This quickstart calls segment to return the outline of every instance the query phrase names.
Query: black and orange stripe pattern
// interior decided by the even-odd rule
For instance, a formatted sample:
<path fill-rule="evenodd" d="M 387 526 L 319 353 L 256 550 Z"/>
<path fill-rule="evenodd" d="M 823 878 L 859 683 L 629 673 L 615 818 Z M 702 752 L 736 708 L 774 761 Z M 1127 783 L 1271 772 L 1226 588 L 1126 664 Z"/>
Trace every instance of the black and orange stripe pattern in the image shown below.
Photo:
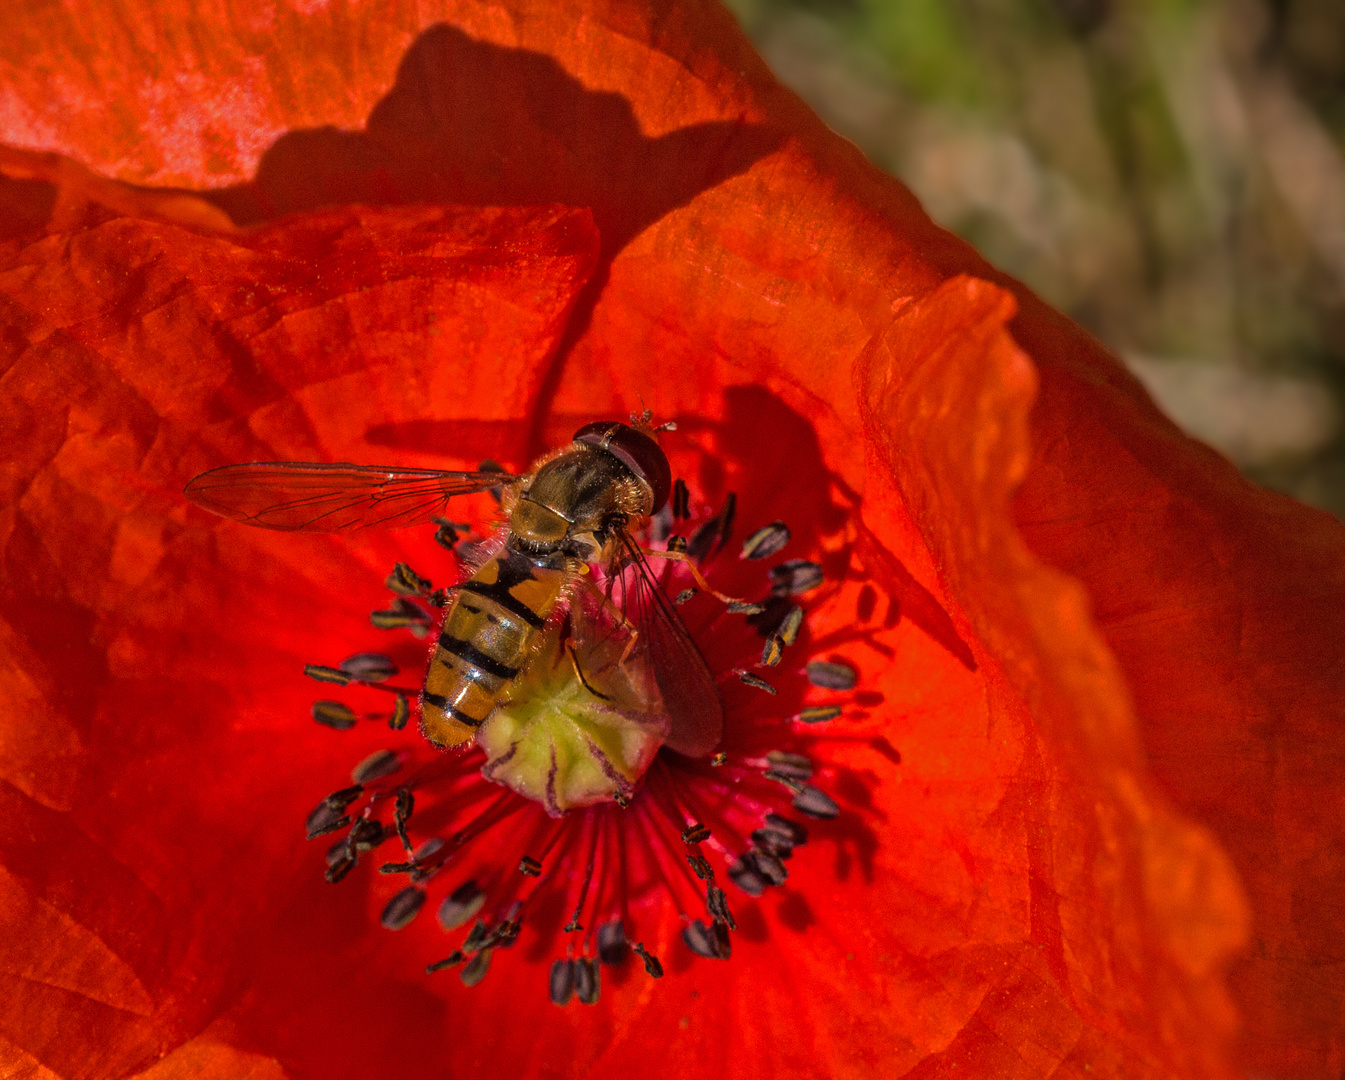
<path fill-rule="evenodd" d="M 526 662 L 537 633 L 544 626 L 571 575 L 565 570 L 541 568 L 523 555 L 506 549 L 490 560 L 460 586 L 448 610 L 436 648 L 431 659 L 422 695 L 422 734 L 437 746 L 454 746 L 472 739 L 477 728 L 484 722 Z"/>

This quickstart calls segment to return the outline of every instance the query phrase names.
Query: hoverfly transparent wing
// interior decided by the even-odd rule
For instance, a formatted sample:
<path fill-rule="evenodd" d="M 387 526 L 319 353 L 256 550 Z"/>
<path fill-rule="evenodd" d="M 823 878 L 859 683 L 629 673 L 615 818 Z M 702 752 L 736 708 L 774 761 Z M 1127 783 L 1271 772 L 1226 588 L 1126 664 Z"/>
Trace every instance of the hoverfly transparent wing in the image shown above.
<path fill-rule="evenodd" d="M 709 755 L 722 740 L 724 721 L 723 707 L 712 672 L 660 585 L 638 543 L 624 529 L 617 535 L 628 566 L 621 577 L 625 615 L 639 632 L 669 719 L 669 733 L 664 745 L 691 758 Z"/>
<path fill-rule="evenodd" d="M 332 532 L 371 527 L 398 528 L 427 523 L 441 512 L 450 497 L 480 492 L 518 481 L 519 477 L 495 471 L 456 472 L 347 464 L 279 462 L 229 465 L 201 474 L 188 483 L 183 491 L 194 504 L 227 518 L 253 526 L 285 531 Z"/>

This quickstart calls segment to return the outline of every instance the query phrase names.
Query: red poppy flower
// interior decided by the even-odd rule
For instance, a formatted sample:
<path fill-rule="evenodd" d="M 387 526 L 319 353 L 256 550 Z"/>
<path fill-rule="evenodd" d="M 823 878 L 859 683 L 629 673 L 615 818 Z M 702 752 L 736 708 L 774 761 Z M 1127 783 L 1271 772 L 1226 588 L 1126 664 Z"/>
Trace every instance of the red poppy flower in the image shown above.
<path fill-rule="evenodd" d="M 702 6 L 509 4 L 231 7 L 29 11 L 4 46 L 5 140 L 19 148 L 4 155 L 3 634 L 0 1061 L 34 1076 L 615 1075 L 663 1067 L 746 1075 L 1233 1076 L 1235 1062 L 1283 1076 L 1340 1068 L 1339 768 L 1340 526 L 1245 485 L 1225 462 L 1179 436 L 1100 347 L 989 269 L 774 83 L 723 12 Z M 628 963 L 610 971 L 595 1007 L 550 1005 L 546 978 L 566 939 L 531 925 L 478 986 L 425 970 L 447 941 L 424 914 L 395 933 L 378 920 L 403 883 L 358 865 L 336 889 L 322 881 L 323 849 L 302 839 L 304 817 L 372 751 L 415 743 L 372 722 L 334 733 L 307 719 L 315 688 L 300 671 L 375 648 L 415 665 L 368 624 L 399 559 L 442 582 L 453 562 L 422 532 L 313 536 L 245 530 L 188 506 L 181 485 L 210 466 L 252 460 L 390 461 L 413 467 L 471 468 L 487 456 L 517 469 L 591 420 L 620 418 L 644 404 L 680 425 L 664 446 L 705 509 L 734 491 L 745 527 L 787 521 L 791 556 L 818 561 L 826 578 L 782 664 L 778 713 L 753 686 L 725 684 L 728 720 L 808 742 L 842 813 L 795 851 L 782 887 L 729 898 L 739 927 L 729 962 L 694 957 L 665 891 L 635 897 L 642 938 L 669 970 L 657 983 Z M 807 730 L 787 717 L 830 698 L 801 675 L 810 659 L 845 661 L 860 677 L 842 717 Z M 722 670 L 733 652 L 701 637 L 708 662 Z M 744 562 L 720 571 L 731 588 L 752 585 Z"/>

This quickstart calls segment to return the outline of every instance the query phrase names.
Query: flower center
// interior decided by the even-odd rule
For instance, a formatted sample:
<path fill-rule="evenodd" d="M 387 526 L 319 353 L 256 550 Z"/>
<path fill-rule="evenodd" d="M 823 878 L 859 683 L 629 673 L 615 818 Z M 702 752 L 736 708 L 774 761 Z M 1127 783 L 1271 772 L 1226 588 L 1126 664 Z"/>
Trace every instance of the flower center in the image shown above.
<path fill-rule="evenodd" d="M 624 661 L 637 639 L 631 628 L 582 603 L 571 606 L 568 619 L 544 631 L 525 670 L 512 681 L 508 694 L 477 732 L 477 741 L 487 758 L 482 775 L 544 805 L 549 815 L 558 817 L 567 810 L 615 801 L 627 802 L 661 746 L 667 729 L 656 686 L 647 669 Z"/>
<path fill-rule="evenodd" d="M 455 968 L 468 986 L 485 977 L 495 951 L 512 947 L 526 924 L 559 953 L 547 975 L 547 992 L 556 1003 L 597 1001 L 603 968 L 637 955 L 650 977 L 662 977 L 669 916 L 675 914 L 682 944 L 700 958 L 729 959 L 735 921 L 725 883 L 752 897 L 785 882 L 793 850 L 810 836 L 799 816 L 824 821 L 838 815 L 838 805 L 813 782 L 819 767 L 808 752 L 808 733 L 842 714 L 839 696 L 854 687 L 854 669 L 830 659 L 782 667 L 784 651 L 802 649 L 803 611 L 794 599 L 822 584 L 819 565 L 786 558 L 761 577 L 762 601 L 727 605 L 696 588 L 697 572 L 674 561 L 658 566 L 659 588 L 678 612 L 724 695 L 723 744 L 708 758 L 686 757 L 663 746 L 670 727 L 649 641 L 602 588 L 585 583 L 539 634 L 529 658 L 466 751 L 439 752 L 407 730 L 405 745 L 370 755 L 353 770 L 352 784 L 323 799 L 307 820 L 308 837 L 344 833 L 327 854 L 329 882 L 345 878 L 364 854 L 396 840 L 403 857 L 381 862 L 380 874 L 401 876 L 406 884 L 386 902 L 380 921 L 389 931 L 409 927 L 434 891 L 441 895 L 436 920 L 459 944 L 427 971 Z M 733 529 L 733 498 L 715 516 L 690 517 L 686 487 L 679 480 L 669 510 L 651 525 L 652 541 L 695 559 L 705 582 L 742 562 L 717 559 Z M 419 688 L 391 685 L 398 666 L 380 653 L 359 653 L 336 667 L 309 665 L 308 675 L 332 683 L 378 689 L 392 695 L 392 711 L 380 713 L 394 730 L 405 729 Z M 397 598 L 391 608 L 373 615 L 374 625 L 425 636 L 446 596 L 401 563 L 387 581 Z M 778 521 L 753 532 L 742 544 L 741 559 L 757 565 L 786 548 L 790 531 Z M 316 703 L 314 718 L 332 728 L 353 728 L 360 716 L 343 702 Z M 796 707 L 781 708 L 775 678 L 807 676 Z M 450 526 L 438 537 L 444 545 L 461 547 Z"/>

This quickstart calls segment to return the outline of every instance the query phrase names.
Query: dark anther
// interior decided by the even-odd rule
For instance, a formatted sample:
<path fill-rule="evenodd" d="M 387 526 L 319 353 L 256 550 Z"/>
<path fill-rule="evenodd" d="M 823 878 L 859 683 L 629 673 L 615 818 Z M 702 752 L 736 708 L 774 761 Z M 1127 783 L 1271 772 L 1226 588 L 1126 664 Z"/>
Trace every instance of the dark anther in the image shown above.
<path fill-rule="evenodd" d="M 347 838 L 342 838 L 330 847 L 326 853 L 325 860 L 328 867 L 334 865 L 350 854 L 350 850 L 349 843 Z"/>
<path fill-rule="evenodd" d="M 810 759 L 803 755 L 784 751 L 774 750 L 767 753 L 766 758 L 774 772 L 800 780 L 810 779 L 813 774 L 813 765 Z"/>
<path fill-rule="evenodd" d="M 742 670 L 738 670 L 736 673 L 741 681 L 747 685 L 764 691 L 773 695 L 777 693 L 776 689 L 769 683 L 748 671 Z"/>
<path fill-rule="evenodd" d="M 350 822 L 350 816 L 343 813 L 342 809 L 330 806 L 324 801 L 310 813 L 306 821 L 306 839 L 310 840 L 345 828 Z"/>
<path fill-rule="evenodd" d="M 647 974 L 656 979 L 663 977 L 664 972 L 663 967 L 659 959 L 648 952 L 642 943 L 636 943 L 633 947 L 634 951 L 641 957 Z"/>
<path fill-rule="evenodd" d="M 382 864 L 379 868 L 379 872 L 383 874 L 390 874 L 409 873 L 413 871 L 417 868 L 417 864 L 413 860 L 408 862 L 394 863 L 391 862 Z"/>
<path fill-rule="evenodd" d="M 409 704 L 406 698 L 400 695 L 396 698 L 393 710 L 388 722 L 391 730 L 401 730 L 405 728 L 410 715 Z"/>
<path fill-rule="evenodd" d="M 520 861 L 518 869 L 521 874 L 532 877 L 539 877 L 541 873 L 542 867 L 540 862 L 530 856 L 524 856 Z"/>
<path fill-rule="evenodd" d="M 689 517 L 689 490 L 684 480 L 678 478 L 674 483 L 671 504 L 674 519 L 684 519 Z"/>
<path fill-rule="evenodd" d="M 714 870 L 702 854 L 696 853 L 686 856 L 687 861 L 697 876 L 703 881 L 712 882 L 714 878 Z"/>
<path fill-rule="evenodd" d="M 396 752 L 385 748 L 368 756 L 352 770 L 352 780 L 358 784 L 365 784 L 392 774 L 401 768 L 401 762 Z"/>
<path fill-rule="evenodd" d="M 431 582 L 427 579 L 420 576 L 405 563 L 399 561 L 386 579 L 385 586 L 393 592 L 399 595 L 411 597 L 427 595 L 431 589 Z"/>
<path fill-rule="evenodd" d="M 712 883 L 707 885 L 707 895 L 706 900 L 707 910 L 715 922 L 724 924 L 731 930 L 737 930 L 736 923 L 728 907 L 726 893 L 718 886 Z"/>
<path fill-rule="evenodd" d="M 323 876 L 328 883 L 335 884 L 344 878 L 356 865 L 356 855 L 350 851 L 349 845 L 346 845 L 346 854 L 334 862 L 330 862 Z"/>
<path fill-rule="evenodd" d="M 817 563 L 806 560 L 790 560 L 773 567 L 769 572 L 772 582 L 772 592 L 777 595 L 796 595 L 810 590 L 820 585 L 823 579 L 822 567 Z"/>
<path fill-rule="evenodd" d="M 323 665 L 306 664 L 304 668 L 305 675 L 318 681 L 330 683 L 340 686 L 348 685 L 352 680 L 351 676 L 338 669 Z"/>
<path fill-rule="evenodd" d="M 785 646 L 793 645 L 804 622 L 804 612 L 799 606 L 791 606 L 785 615 L 777 632 Z"/>
<path fill-rule="evenodd" d="M 492 932 L 488 943 L 488 947 L 497 947 L 506 948 L 512 946 L 516 941 L 521 928 L 521 921 L 515 918 L 508 918 L 499 924 Z"/>
<path fill-rule="evenodd" d="M 774 769 L 767 769 L 762 774 L 764 778 L 781 784 L 789 789 L 796 795 L 801 794 L 806 786 L 800 780 L 786 771 Z"/>
<path fill-rule="evenodd" d="M 767 637 L 773 634 L 780 634 L 785 621 L 794 605 L 787 597 L 771 596 L 762 601 L 760 612 L 748 616 L 747 621 L 761 636 Z"/>
<path fill-rule="evenodd" d="M 575 979 L 574 961 L 569 959 L 557 959 L 552 964 L 549 975 L 549 995 L 553 1004 L 564 1007 L 573 996 Z"/>
<path fill-rule="evenodd" d="M 792 801 L 794 808 L 811 817 L 822 819 L 828 819 L 835 818 L 840 812 L 837 804 L 829 795 L 810 785 L 804 785 Z"/>
<path fill-rule="evenodd" d="M 582 1004 L 591 1005 L 596 1003 L 599 997 L 600 987 L 600 969 L 598 963 L 594 960 L 586 958 L 580 958 L 574 961 L 574 983 L 575 995 Z"/>
<path fill-rule="evenodd" d="M 686 826 L 681 835 L 682 842 L 689 844 L 700 844 L 710 837 L 711 833 L 709 828 L 702 823 L 696 822 Z"/>
<path fill-rule="evenodd" d="M 668 538 L 666 545 L 666 550 L 670 552 L 684 553 L 687 549 L 688 543 L 685 537 L 674 534 Z"/>
<path fill-rule="evenodd" d="M 682 935 L 683 942 L 696 954 L 706 959 L 728 959 L 731 953 L 727 927 L 717 922 L 709 926 L 700 920 L 696 920 L 683 928 Z"/>
<path fill-rule="evenodd" d="M 474 925 L 461 946 L 461 950 L 468 955 L 478 952 L 488 941 L 490 937 L 490 930 L 483 921 L 478 920 Z"/>
<path fill-rule="evenodd" d="M 763 827 L 787 838 L 793 846 L 799 846 L 805 844 L 808 839 L 808 833 L 805 826 L 775 813 L 766 814 Z"/>
<path fill-rule="evenodd" d="M 730 492 L 726 497 L 725 502 L 720 512 L 697 529 L 689 541 L 688 553 L 699 562 L 722 549 L 730 537 L 736 510 L 736 493 Z"/>
<path fill-rule="evenodd" d="M 404 597 L 397 597 L 390 608 L 372 612 L 370 616 L 371 622 L 376 628 L 386 630 L 407 629 L 417 636 L 425 636 L 432 621 L 429 614 L 417 604 Z"/>
<path fill-rule="evenodd" d="M 764 643 L 760 662 L 762 666 L 771 667 L 778 665 L 783 655 L 784 643 L 780 636 L 772 634 Z"/>
<path fill-rule="evenodd" d="M 795 718 L 802 723 L 813 724 L 825 722 L 835 719 L 841 715 L 843 711 L 840 706 L 815 706 L 804 708 Z"/>
<path fill-rule="evenodd" d="M 840 663 L 814 660 L 806 664 L 805 673 L 810 683 L 820 688 L 838 691 L 848 691 L 854 688 L 857 679 L 856 672 L 850 666 Z"/>
<path fill-rule="evenodd" d="M 491 473 L 507 474 L 507 470 L 505 470 L 501 464 L 491 459 L 481 461 L 478 472 Z M 503 490 L 502 486 L 496 486 L 489 489 L 492 498 L 499 504 L 502 500 Z"/>
<path fill-rule="evenodd" d="M 389 657 L 377 653 L 367 652 L 353 655 L 342 661 L 340 670 L 354 680 L 369 683 L 382 683 L 398 673 L 399 668 Z"/>
<path fill-rule="evenodd" d="M 353 710 L 344 704 L 339 702 L 323 700 L 314 703 L 311 707 L 311 714 L 314 720 L 335 730 L 347 730 L 356 725 L 357 717 Z"/>
<path fill-rule="evenodd" d="M 744 559 L 763 559 L 775 554 L 787 545 L 791 538 L 790 530 L 783 522 L 777 521 L 759 529 L 745 540 L 740 557 Z"/>
<path fill-rule="evenodd" d="M 440 837 L 430 837 L 420 844 L 412 854 L 412 859 L 423 865 L 445 846 L 445 842 Z"/>
<path fill-rule="evenodd" d="M 406 829 L 406 823 L 409 819 L 414 809 L 414 797 L 411 791 L 405 788 L 397 790 L 394 813 L 394 824 L 400 840 L 405 850 L 409 853 L 412 849 Z"/>
<path fill-rule="evenodd" d="M 625 962 L 629 948 L 623 923 L 619 919 L 605 923 L 597 929 L 597 946 L 598 956 L 602 963 L 612 967 Z"/>
<path fill-rule="evenodd" d="M 613 795 L 613 801 L 620 807 L 624 809 L 630 805 L 631 799 L 629 794 L 617 788 Z"/>
<path fill-rule="evenodd" d="M 761 896 L 765 890 L 767 882 L 757 874 L 753 866 L 741 857 L 730 866 L 728 873 L 729 878 L 739 888 L 753 897 Z"/>
<path fill-rule="evenodd" d="M 455 950 L 450 956 L 426 966 L 426 973 L 431 974 L 441 970 L 455 966 L 463 962 L 465 958 L 461 951 Z"/>
<path fill-rule="evenodd" d="M 699 590 L 693 587 L 682 590 L 676 597 L 674 602 L 679 605 L 684 604 L 698 594 Z"/>
<path fill-rule="evenodd" d="M 344 828 L 349 823 L 349 817 L 344 815 L 344 810 L 362 794 L 363 787 L 357 784 L 333 793 L 322 800 L 309 815 L 306 821 L 307 840 Z"/>
<path fill-rule="evenodd" d="M 751 833 L 749 838 L 753 846 L 757 849 L 768 853 L 782 860 L 789 859 L 792 855 L 794 845 L 790 839 L 778 833 L 766 828 L 759 828 Z"/>
<path fill-rule="evenodd" d="M 423 889 L 413 886 L 408 886 L 397 893 L 386 904 L 380 916 L 380 922 L 383 927 L 390 930 L 400 930 L 409 924 L 421 910 L 427 896 Z"/>
<path fill-rule="evenodd" d="M 751 843 L 759 850 L 766 852 L 783 860 L 791 857 L 794 847 L 805 843 L 808 835 L 806 829 L 800 824 L 776 814 L 767 814 L 763 826 L 753 831 L 750 836 Z"/>
<path fill-rule="evenodd" d="M 460 973 L 460 978 L 463 984 L 470 987 L 478 984 L 485 976 L 489 968 L 491 952 L 487 950 L 478 953 L 465 965 Z"/>
<path fill-rule="evenodd" d="M 438 527 L 434 535 L 434 540 L 443 547 L 452 551 L 460 538 L 460 533 L 470 532 L 470 525 L 463 523 L 456 523 L 441 517 L 436 517 L 431 519 Z"/>
<path fill-rule="evenodd" d="M 437 912 L 437 920 L 445 931 L 450 931 L 464 925 L 476 916 L 484 905 L 486 900 L 486 893 L 473 881 L 468 879 L 441 902 Z"/>
<path fill-rule="evenodd" d="M 740 614 L 751 617 L 759 616 L 766 610 L 764 605 L 760 603 L 734 600 L 729 602 L 725 607 L 728 614 Z"/>
<path fill-rule="evenodd" d="M 571 918 L 563 928 L 562 932 L 567 933 L 572 933 L 584 930 L 585 928 L 578 920 L 579 913 L 577 909 L 572 915 Z"/>
<path fill-rule="evenodd" d="M 710 760 L 709 764 L 713 767 L 720 767 L 727 763 L 728 758 L 726 753 L 720 752 L 714 755 Z"/>
<path fill-rule="evenodd" d="M 742 860 L 747 863 L 756 875 L 768 884 L 776 886 L 783 884 L 787 877 L 787 869 L 782 861 L 774 855 L 760 850 L 749 850 L 742 855 Z"/>
<path fill-rule="evenodd" d="M 354 822 L 349 837 L 349 841 L 357 851 L 370 851 L 380 845 L 386 838 L 386 831 L 382 823 L 375 819 L 362 818 Z"/>

